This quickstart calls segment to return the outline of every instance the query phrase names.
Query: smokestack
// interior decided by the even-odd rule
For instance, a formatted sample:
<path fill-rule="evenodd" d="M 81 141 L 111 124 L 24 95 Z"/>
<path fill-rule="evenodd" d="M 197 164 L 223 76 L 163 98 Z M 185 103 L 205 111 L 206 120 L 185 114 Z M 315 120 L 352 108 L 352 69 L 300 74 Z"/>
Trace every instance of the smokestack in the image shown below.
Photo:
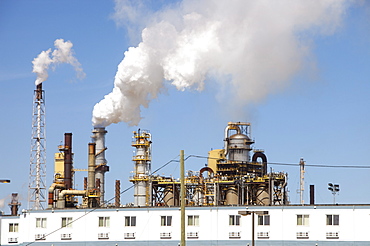
<path fill-rule="evenodd" d="M 38 101 L 42 99 L 42 83 L 41 83 L 37 85 L 36 88 L 35 93 L 36 91 L 36 98 Z"/>
<path fill-rule="evenodd" d="M 72 166 L 73 162 L 72 155 L 72 133 L 65 133 L 65 137 L 64 154 L 64 179 L 65 187 L 67 190 L 72 188 Z"/>
<path fill-rule="evenodd" d="M 310 205 L 314 205 L 315 203 L 315 198 L 314 189 L 314 185 L 310 185 Z"/>
<path fill-rule="evenodd" d="M 116 180 L 115 185 L 115 207 L 120 207 L 120 180 Z"/>
<path fill-rule="evenodd" d="M 21 203 L 18 202 L 18 193 L 12 193 L 12 199 L 10 204 L 9 202 L 9 204 L 11 211 L 11 215 L 13 216 L 17 216 L 18 214 L 18 209 L 21 204 Z"/>
<path fill-rule="evenodd" d="M 88 154 L 89 152 L 88 159 L 88 176 L 87 185 L 88 183 L 87 189 L 90 191 L 94 189 L 95 187 L 95 148 L 96 144 L 94 143 L 89 143 L 88 146 Z"/>
<path fill-rule="evenodd" d="M 105 146 L 105 135 L 107 132 L 104 127 L 95 127 L 93 131 L 92 132 L 93 134 L 92 139 L 95 144 L 95 152 L 96 150 L 95 159 L 95 179 L 99 179 L 100 181 L 100 205 L 104 205 L 105 183 L 105 172 L 109 172 L 109 167 L 107 166 L 107 162 L 105 158 L 105 150 L 107 149 Z"/>

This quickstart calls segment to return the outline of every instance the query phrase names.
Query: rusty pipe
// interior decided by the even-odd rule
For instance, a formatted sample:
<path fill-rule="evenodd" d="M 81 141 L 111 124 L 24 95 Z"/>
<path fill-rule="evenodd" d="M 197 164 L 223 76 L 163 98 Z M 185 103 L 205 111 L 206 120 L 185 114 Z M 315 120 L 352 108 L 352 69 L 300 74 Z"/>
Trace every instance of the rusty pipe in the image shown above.
<path fill-rule="evenodd" d="M 88 190 L 93 190 L 95 187 L 95 151 L 96 153 L 95 146 L 97 144 L 93 143 L 89 143 L 88 146 Z"/>
<path fill-rule="evenodd" d="M 67 190 L 72 188 L 72 165 L 73 161 L 72 156 L 72 133 L 65 133 L 65 137 L 64 156 L 64 179 L 65 187 Z"/>

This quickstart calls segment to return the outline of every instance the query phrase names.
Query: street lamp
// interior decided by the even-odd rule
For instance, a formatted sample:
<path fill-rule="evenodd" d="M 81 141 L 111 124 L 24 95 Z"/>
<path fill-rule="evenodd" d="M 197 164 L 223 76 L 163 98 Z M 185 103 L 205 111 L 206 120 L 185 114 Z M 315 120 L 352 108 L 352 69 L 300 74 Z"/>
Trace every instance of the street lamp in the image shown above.
<path fill-rule="evenodd" d="M 255 214 L 260 215 L 268 215 L 268 211 L 251 211 L 245 210 L 247 211 L 238 211 L 238 214 L 244 216 L 248 215 L 252 215 L 252 246 L 255 246 Z"/>
<path fill-rule="evenodd" d="M 339 184 L 328 183 L 328 190 L 332 192 L 333 196 L 334 203 L 335 205 L 335 197 L 336 193 L 340 191 L 339 186 Z"/>
<path fill-rule="evenodd" d="M 2 179 L 1 181 L 0 179 L 0 183 L 10 183 L 10 180 L 6 179 L 7 180 Z"/>

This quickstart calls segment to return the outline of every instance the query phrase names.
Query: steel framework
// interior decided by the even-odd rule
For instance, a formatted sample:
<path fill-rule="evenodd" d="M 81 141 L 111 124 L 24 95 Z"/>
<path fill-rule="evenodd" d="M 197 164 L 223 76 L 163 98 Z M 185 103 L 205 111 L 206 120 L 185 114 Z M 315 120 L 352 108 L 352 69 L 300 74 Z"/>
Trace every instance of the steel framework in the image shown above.
<path fill-rule="evenodd" d="M 46 188 L 46 149 L 45 126 L 45 93 L 42 89 L 42 84 L 38 84 L 34 93 L 32 125 L 31 149 L 30 158 L 29 192 L 28 190 L 28 205 L 30 209 L 37 210 L 41 210 L 45 208 L 43 204 L 46 200 L 46 194 L 45 196 Z"/>

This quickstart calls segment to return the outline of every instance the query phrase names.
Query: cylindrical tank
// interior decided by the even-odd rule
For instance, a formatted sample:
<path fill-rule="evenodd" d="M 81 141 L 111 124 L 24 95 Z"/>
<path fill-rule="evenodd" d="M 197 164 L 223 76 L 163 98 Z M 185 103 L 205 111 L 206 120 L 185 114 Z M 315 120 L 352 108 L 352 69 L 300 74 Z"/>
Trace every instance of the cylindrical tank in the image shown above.
<path fill-rule="evenodd" d="M 195 205 L 203 205 L 205 203 L 204 198 L 204 194 L 201 189 L 197 188 L 194 193 L 192 200 L 194 201 Z"/>
<path fill-rule="evenodd" d="M 270 204 L 270 200 L 269 195 L 267 188 L 267 186 L 268 185 L 262 184 L 258 186 L 257 191 L 256 197 L 257 199 L 257 205 L 268 205 Z"/>
<path fill-rule="evenodd" d="M 147 182 L 143 181 L 137 181 L 136 185 L 134 187 L 134 204 L 138 206 L 145 206 L 146 204 L 146 190 Z"/>
<path fill-rule="evenodd" d="M 229 187 L 226 192 L 226 205 L 238 205 L 238 196 L 237 189 L 234 187 Z"/>
<path fill-rule="evenodd" d="M 246 135 L 237 133 L 229 137 L 228 144 L 228 149 L 227 154 L 228 152 L 228 159 L 231 161 L 245 162 L 249 161 L 249 152 L 251 149 L 251 144 L 253 144 L 253 141 Z"/>

